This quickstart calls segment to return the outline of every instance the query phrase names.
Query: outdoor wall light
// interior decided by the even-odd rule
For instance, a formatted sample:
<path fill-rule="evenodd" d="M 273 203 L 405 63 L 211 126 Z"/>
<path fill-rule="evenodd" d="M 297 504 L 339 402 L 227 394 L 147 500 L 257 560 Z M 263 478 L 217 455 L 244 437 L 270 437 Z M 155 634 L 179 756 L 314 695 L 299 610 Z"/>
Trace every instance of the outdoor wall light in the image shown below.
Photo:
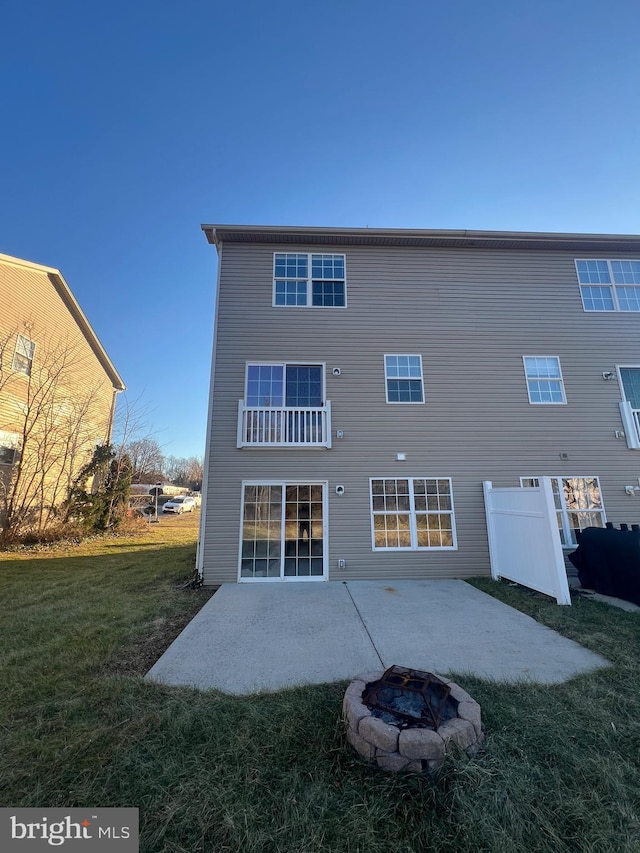
<path fill-rule="evenodd" d="M 614 372 L 610 371 L 604 371 L 602 374 L 602 378 L 605 380 L 609 381 L 614 379 L 616 377 L 615 376 Z"/>

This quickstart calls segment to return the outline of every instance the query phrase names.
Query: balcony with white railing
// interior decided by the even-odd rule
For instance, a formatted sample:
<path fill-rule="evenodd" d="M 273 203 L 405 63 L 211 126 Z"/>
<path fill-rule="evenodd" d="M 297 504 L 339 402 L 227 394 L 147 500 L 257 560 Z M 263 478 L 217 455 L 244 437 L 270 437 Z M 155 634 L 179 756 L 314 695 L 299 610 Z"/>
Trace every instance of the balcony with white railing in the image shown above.
<path fill-rule="evenodd" d="M 631 449 L 640 450 L 640 410 L 633 408 L 629 401 L 623 400 L 619 404 L 627 445 Z"/>
<path fill-rule="evenodd" d="M 268 406 L 254 407 L 245 406 L 244 400 L 240 400 L 238 408 L 237 448 L 256 447 L 287 447 L 306 448 L 331 447 L 331 410 L 329 401 L 322 407 L 272 407 Z"/>

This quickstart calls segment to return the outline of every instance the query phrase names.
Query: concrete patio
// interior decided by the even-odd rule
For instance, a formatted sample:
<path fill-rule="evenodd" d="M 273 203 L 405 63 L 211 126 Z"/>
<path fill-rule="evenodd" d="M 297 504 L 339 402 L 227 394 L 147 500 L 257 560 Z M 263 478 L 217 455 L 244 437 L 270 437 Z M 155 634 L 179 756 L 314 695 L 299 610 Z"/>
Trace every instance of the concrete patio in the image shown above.
<path fill-rule="evenodd" d="M 468 674 L 506 682 L 522 680 L 550 684 L 563 682 L 575 675 L 608 665 L 608 661 L 461 580 L 380 582 L 225 584 L 219 589 L 145 676 L 157 682 L 242 694 L 276 690 L 296 685 L 351 679 L 361 672 L 377 670 L 396 664 L 443 674 Z"/>

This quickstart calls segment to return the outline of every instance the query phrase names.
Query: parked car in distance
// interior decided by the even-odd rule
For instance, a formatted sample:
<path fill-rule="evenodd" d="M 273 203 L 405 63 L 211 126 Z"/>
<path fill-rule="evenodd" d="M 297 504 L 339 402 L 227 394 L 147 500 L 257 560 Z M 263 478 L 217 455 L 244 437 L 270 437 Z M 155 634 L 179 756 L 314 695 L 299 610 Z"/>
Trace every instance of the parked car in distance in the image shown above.
<path fill-rule="evenodd" d="M 187 512 L 191 512 L 197 507 L 194 498 L 187 496 L 176 496 L 164 504 L 162 511 L 164 513 L 172 513 L 181 514 Z"/>
<path fill-rule="evenodd" d="M 189 493 L 189 496 L 193 498 L 195 502 L 196 507 L 200 507 L 201 505 L 202 498 L 201 497 L 201 493 L 198 491 L 194 491 Z"/>

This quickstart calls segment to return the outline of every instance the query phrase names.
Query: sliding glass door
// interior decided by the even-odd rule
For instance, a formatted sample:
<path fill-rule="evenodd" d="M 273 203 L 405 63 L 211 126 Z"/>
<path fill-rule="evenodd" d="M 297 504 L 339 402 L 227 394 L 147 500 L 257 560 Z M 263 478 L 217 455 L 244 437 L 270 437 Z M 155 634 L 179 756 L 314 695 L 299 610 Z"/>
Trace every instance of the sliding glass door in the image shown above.
<path fill-rule="evenodd" d="M 267 483 L 244 483 L 239 576 L 239 581 L 322 580 L 327 577 L 326 549 L 326 483 L 274 482 Z"/>

